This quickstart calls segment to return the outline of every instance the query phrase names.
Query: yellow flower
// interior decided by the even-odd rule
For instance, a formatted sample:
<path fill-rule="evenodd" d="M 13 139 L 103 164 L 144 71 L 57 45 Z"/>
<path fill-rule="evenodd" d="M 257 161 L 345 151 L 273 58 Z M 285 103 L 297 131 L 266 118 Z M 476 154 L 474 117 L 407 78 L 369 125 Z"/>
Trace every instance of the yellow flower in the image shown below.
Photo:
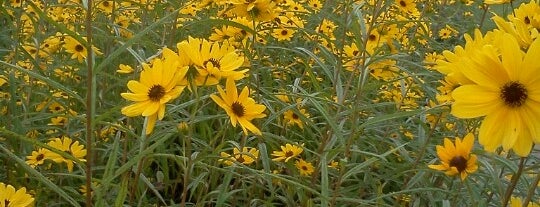
<path fill-rule="evenodd" d="M 120 69 L 116 70 L 117 73 L 126 74 L 132 73 L 134 71 L 132 67 L 128 65 L 121 64 L 120 63 L 119 68 Z"/>
<path fill-rule="evenodd" d="M 87 151 L 88 150 L 84 149 L 84 145 L 79 144 L 79 140 L 74 142 L 71 138 L 64 136 L 61 138 L 53 138 L 46 144 L 57 149 L 65 152 L 70 154 L 77 159 L 83 162 L 87 161 L 83 158 L 87 155 Z M 74 161 L 63 157 L 62 155 L 52 152 L 51 151 L 47 158 L 52 160 L 58 163 L 65 162 L 68 168 L 68 171 L 71 172 L 73 171 Z"/>
<path fill-rule="evenodd" d="M 195 66 L 197 70 L 197 74 L 195 78 L 195 83 L 197 86 L 206 85 L 217 85 L 221 79 L 230 77 L 236 80 L 238 80 L 244 77 L 244 73 L 248 71 L 247 69 L 239 71 L 235 71 L 244 63 L 244 58 L 237 54 L 234 47 L 227 42 L 220 44 L 216 42 L 212 43 L 204 39 L 198 39 L 189 37 L 188 41 L 184 41 L 177 44 L 180 55 L 187 56 Z"/>
<path fill-rule="evenodd" d="M 301 159 L 299 161 L 298 159 L 295 163 L 296 168 L 299 170 L 300 174 L 300 175 L 307 176 L 311 175 L 314 171 L 314 167 L 313 166 L 310 162 L 306 162 L 305 160 Z"/>
<path fill-rule="evenodd" d="M 224 109 L 230 118 L 232 124 L 235 128 L 238 122 L 246 135 L 248 130 L 258 135 L 262 134 L 260 130 L 254 125 L 250 121 L 254 119 L 266 117 L 266 114 L 263 113 L 266 108 L 264 105 L 255 103 L 255 100 L 249 97 L 250 94 L 249 89 L 246 85 L 238 96 L 237 88 L 236 88 L 234 80 L 229 78 L 226 83 L 226 93 L 220 86 L 216 86 L 221 97 L 214 94 L 210 95 L 211 99 L 222 108 Z"/>
<path fill-rule="evenodd" d="M 279 41 L 290 41 L 293 36 L 295 32 L 293 29 L 284 28 L 280 28 L 273 31 L 272 36 L 275 38 Z"/>
<path fill-rule="evenodd" d="M 32 204 L 34 200 L 34 199 L 31 195 L 26 193 L 26 189 L 25 187 L 19 188 L 21 189 L 15 190 L 14 186 L 3 184 L 5 183 L 0 182 L 0 200 L 1 204 L 0 206 L 12 207 L 22 207 L 33 206 Z"/>
<path fill-rule="evenodd" d="M 272 156 L 274 156 L 276 157 L 271 160 L 279 162 L 280 161 L 288 162 L 290 159 L 295 157 L 299 155 L 303 152 L 303 149 L 302 148 L 295 145 L 287 144 L 285 146 L 281 146 L 281 151 L 273 151 Z"/>
<path fill-rule="evenodd" d="M 87 56 L 87 50 L 85 46 L 80 43 L 74 38 L 70 36 L 66 36 L 64 39 L 64 48 L 67 50 L 65 51 L 72 54 L 71 59 L 76 59 L 80 62 L 82 62 Z M 97 48 L 93 47 L 92 48 L 95 54 L 101 55 L 102 53 Z M 86 40 L 85 36 L 82 38 Z"/>
<path fill-rule="evenodd" d="M 125 99 L 136 102 L 121 109 L 122 114 L 131 117 L 141 115 L 149 118 L 145 134 L 150 134 L 153 130 L 157 119 L 162 120 L 165 114 L 166 103 L 178 97 L 186 86 L 178 86 L 178 84 L 183 78 L 187 71 L 187 67 L 184 67 L 180 70 L 177 69 L 178 61 L 168 59 L 166 60 L 154 59 L 152 66 L 143 65 L 144 69 L 141 73 L 140 77 L 140 81 L 130 80 L 127 85 L 131 93 L 121 93 L 121 96 Z"/>
<path fill-rule="evenodd" d="M 503 4 L 511 2 L 513 0 L 484 0 L 484 4 L 489 4 L 487 5 L 496 4 Z"/>
<path fill-rule="evenodd" d="M 31 155 L 26 157 L 27 161 L 26 162 L 27 164 L 34 168 L 39 165 L 43 164 L 45 160 L 50 158 L 52 154 L 52 152 L 44 148 L 40 148 L 39 150 L 35 151 L 33 151 Z"/>
<path fill-rule="evenodd" d="M 517 197 L 511 197 L 510 203 L 510 207 L 521 207 L 523 206 L 521 198 Z M 540 204 L 532 202 L 531 202 L 526 206 L 529 207 L 540 207 Z"/>
<path fill-rule="evenodd" d="M 515 38 L 508 34 L 503 34 L 497 42 L 501 43 L 499 50 L 489 44 L 472 52 L 464 62 L 460 71 L 474 83 L 460 86 L 453 91 L 452 96 L 455 101 L 452 106 L 451 113 L 455 116 L 461 118 L 473 118 L 485 116 L 480 127 L 479 136 L 479 142 L 484 146 L 486 150 L 492 152 L 500 146 L 505 150 L 512 149 L 517 155 L 525 157 L 530 153 L 533 141 L 539 144 L 540 140 L 540 80 L 537 75 L 540 71 L 537 61 L 540 56 L 540 39 L 535 40 L 530 47 L 526 54 L 522 52 Z"/>
<path fill-rule="evenodd" d="M 255 148 L 245 147 L 244 146 L 241 153 L 237 147 L 233 148 L 233 154 L 231 155 L 227 153 L 223 152 L 220 154 L 223 159 L 218 160 L 223 163 L 230 166 L 235 162 L 232 161 L 234 161 L 247 165 L 251 164 L 257 160 L 259 155 L 259 151 Z"/>
<path fill-rule="evenodd" d="M 288 125 L 298 125 L 302 130 L 303 128 L 303 122 L 301 119 L 302 116 L 306 118 L 310 117 L 309 116 L 305 109 L 299 109 L 299 114 L 295 111 L 291 109 L 292 110 L 288 110 L 284 113 L 284 117 L 285 121 Z"/>
<path fill-rule="evenodd" d="M 445 171 L 445 174 L 449 176 L 459 175 L 462 180 L 466 178 L 468 174 L 475 172 L 478 168 L 476 163 L 477 159 L 476 155 L 470 154 L 472 148 L 474 143 L 474 136 L 471 132 L 462 139 L 456 137 L 455 144 L 449 139 L 447 138 L 444 139 L 444 146 L 437 145 L 436 147 L 438 156 L 442 163 L 438 165 L 429 165 L 428 167 L 436 170 Z"/>

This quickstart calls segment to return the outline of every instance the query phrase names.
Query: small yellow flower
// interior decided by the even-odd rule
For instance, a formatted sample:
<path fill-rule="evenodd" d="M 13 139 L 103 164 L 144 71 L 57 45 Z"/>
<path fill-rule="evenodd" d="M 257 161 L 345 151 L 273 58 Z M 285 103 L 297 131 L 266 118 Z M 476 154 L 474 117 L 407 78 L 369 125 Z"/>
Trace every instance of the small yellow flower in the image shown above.
<path fill-rule="evenodd" d="M 121 64 L 120 63 L 119 68 L 120 69 L 116 70 L 117 73 L 126 74 L 132 73 L 134 71 L 132 67 L 128 65 Z"/>
<path fill-rule="evenodd" d="M 235 163 L 232 161 L 235 161 L 241 163 L 245 165 L 249 165 L 253 163 L 257 160 L 259 155 L 259 151 L 255 148 L 247 147 L 243 147 L 242 152 L 237 148 L 233 148 L 233 154 L 231 155 L 222 151 L 220 155 L 223 159 L 218 160 L 223 163 L 229 166 Z"/>
<path fill-rule="evenodd" d="M 459 175 L 462 180 L 466 178 L 468 174 L 475 172 L 478 168 L 477 163 L 476 164 L 477 159 L 476 155 L 470 154 L 472 148 L 474 143 L 474 136 L 471 132 L 462 139 L 456 137 L 455 144 L 447 138 L 444 139 L 444 146 L 437 145 L 436 147 L 438 156 L 442 163 L 438 165 L 429 165 L 428 167 L 436 170 L 445 171 L 445 174 L 449 176 Z"/>
<path fill-rule="evenodd" d="M 307 176 L 311 175 L 314 171 L 314 167 L 313 166 L 310 162 L 306 162 L 306 161 L 302 159 L 295 161 L 295 165 L 299 171 L 301 176 Z"/>
<path fill-rule="evenodd" d="M 266 108 L 264 105 L 255 103 L 255 100 L 249 97 L 250 93 L 249 89 L 247 86 L 243 88 L 240 94 L 238 94 L 236 86 L 233 79 L 228 78 L 226 84 L 226 92 L 220 87 L 222 86 L 217 86 L 220 97 L 214 94 L 210 95 L 211 99 L 222 108 L 224 109 L 230 118 L 232 124 L 235 128 L 237 123 L 239 123 L 243 130 L 245 134 L 248 134 L 248 130 L 258 135 L 262 134 L 260 130 L 254 125 L 250 121 L 254 119 L 266 117 L 266 114 L 263 113 Z"/>
<path fill-rule="evenodd" d="M 303 152 L 303 149 L 302 148 L 295 145 L 287 144 L 285 146 L 281 146 L 281 151 L 273 151 L 272 156 L 275 156 L 275 158 L 271 160 L 279 162 L 280 161 L 288 162 L 290 159 L 295 157 L 299 155 Z"/>

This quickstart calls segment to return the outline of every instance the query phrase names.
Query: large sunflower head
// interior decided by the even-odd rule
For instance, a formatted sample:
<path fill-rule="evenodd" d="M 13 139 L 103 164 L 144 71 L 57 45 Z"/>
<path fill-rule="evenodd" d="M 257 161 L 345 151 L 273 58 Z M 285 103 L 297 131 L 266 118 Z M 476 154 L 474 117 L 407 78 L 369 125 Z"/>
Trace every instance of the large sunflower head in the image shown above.
<path fill-rule="evenodd" d="M 461 118 L 468 118 L 485 117 L 480 127 L 479 136 L 479 141 L 487 151 L 493 151 L 501 146 L 507 151 L 511 149 L 520 156 L 526 156 L 530 153 L 533 141 L 540 142 L 540 95 L 540 78 L 536 75 L 540 73 L 540 66 L 536 63 L 540 53 L 540 40 L 538 39 L 533 42 L 526 53 L 522 51 L 516 39 L 511 34 L 503 33 L 493 40 L 500 43 L 496 46 L 492 45 L 486 45 L 471 52 L 464 59 L 460 72 L 469 79 L 472 83 L 460 86 L 451 93 L 454 100 L 451 113 L 455 116 Z"/>
<path fill-rule="evenodd" d="M 450 139 L 446 138 L 444 140 L 444 146 L 437 145 L 436 148 L 438 156 L 442 164 L 436 165 L 429 165 L 428 167 L 432 169 L 443 171 L 449 176 L 459 175 L 462 180 L 466 178 L 468 174 L 475 172 L 478 168 L 476 162 L 477 158 L 476 155 L 470 154 L 472 148 L 474 143 L 474 136 L 472 133 L 468 133 L 463 139 L 457 138 L 456 139 L 454 144 Z"/>
<path fill-rule="evenodd" d="M 128 106 L 122 108 L 121 113 L 127 116 L 136 116 L 141 115 L 149 118 L 146 130 L 147 135 L 151 133 L 157 119 L 161 120 L 164 116 L 165 112 L 165 104 L 179 96 L 185 87 L 186 86 L 179 86 L 187 71 L 187 67 L 179 67 L 179 61 L 167 59 L 168 60 L 155 59 L 151 66 L 147 64 L 142 65 L 144 69 L 141 73 L 139 81 L 130 80 L 127 85 L 131 93 L 122 93 L 121 96 L 125 99 L 136 102 Z"/>

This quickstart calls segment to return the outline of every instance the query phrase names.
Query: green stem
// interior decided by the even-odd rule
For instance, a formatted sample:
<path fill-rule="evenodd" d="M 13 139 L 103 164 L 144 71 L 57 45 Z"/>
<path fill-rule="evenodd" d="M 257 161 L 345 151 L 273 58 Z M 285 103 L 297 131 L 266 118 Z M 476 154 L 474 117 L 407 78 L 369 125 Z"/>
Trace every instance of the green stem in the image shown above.
<path fill-rule="evenodd" d="M 523 202 L 523 207 L 527 207 L 529 204 L 531 200 L 535 193 L 539 183 L 540 183 L 540 173 L 538 173 L 534 182 L 530 185 L 527 196 Z"/>
<path fill-rule="evenodd" d="M 525 157 L 521 157 L 520 160 L 518 171 L 512 176 L 511 183 L 508 187 L 505 193 L 504 199 L 502 203 L 503 205 L 501 206 L 507 206 L 513 192 L 522 173 L 524 167 L 524 163 L 526 159 Z"/>
<path fill-rule="evenodd" d="M 142 172 L 142 167 L 144 163 L 145 158 L 143 155 L 137 162 L 137 166 L 133 182 L 133 186 L 130 193 L 130 202 L 133 202 L 137 188 L 138 184 L 138 180 L 140 176 L 141 170 Z M 143 154 L 143 152 L 146 147 L 147 143 L 146 130 L 148 126 L 148 117 L 145 117 L 145 118 L 142 131 L 139 140 L 139 155 Z"/>
<path fill-rule="evenodd" d="M 86 189 L 90 192 L 86 194 L 86 206 L 89 207 L 93 206 L 92 199 L 92 166 L 93 158 L 92 160 L 93 152 L 93 121 L 95 101 L 93 98 L 94 87 L 93 60 L 92 37 L 92 8 L 93 0 L 87 0 L 86 30 L 87 42 L 86 46 L 87 52 L 87 80 L 86 115 L 86 143 L 87 153 L 86 158 L 87 162 L 86 167 Z"/>

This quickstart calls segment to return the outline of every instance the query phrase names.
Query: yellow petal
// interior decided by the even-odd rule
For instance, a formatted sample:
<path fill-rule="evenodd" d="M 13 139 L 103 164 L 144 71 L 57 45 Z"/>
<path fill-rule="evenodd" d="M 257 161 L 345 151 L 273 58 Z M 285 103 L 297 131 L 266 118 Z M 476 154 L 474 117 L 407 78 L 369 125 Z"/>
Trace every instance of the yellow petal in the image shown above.
<path fill-rule="evenodd" d="M 455 116 L 461 118 L 474 118 L 487 115 L 501 107 L 503 105 L 502 101 L 499 96 L 499 89 L 488 88 L 476 85 L 465 85 L 457 88 L 452 92 L 452 96 L 455 101 L 451 109 L 451 113 Z"/>

